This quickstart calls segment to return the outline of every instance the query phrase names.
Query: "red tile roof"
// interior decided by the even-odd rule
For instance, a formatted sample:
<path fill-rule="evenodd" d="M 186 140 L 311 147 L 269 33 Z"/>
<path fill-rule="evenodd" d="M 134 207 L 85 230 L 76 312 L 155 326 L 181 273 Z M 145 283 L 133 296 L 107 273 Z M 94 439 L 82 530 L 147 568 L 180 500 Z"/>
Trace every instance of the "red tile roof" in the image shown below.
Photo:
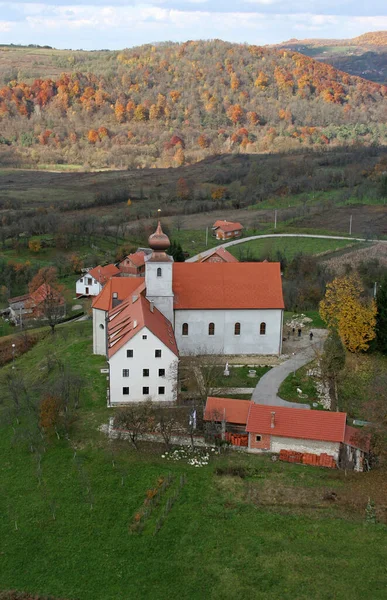
<path fill-rule="evenodd" d="M 58 299 L 60 304 L 64 304 L 64 299 L 62 295 L 56 290 L 48 284 L 44 283 L 42 285 L 29 295 L 29 299 L 34 305 L 38 305 L 46 300 L 47 297 L 50 296 L 54 299 Z"/>
<path fill-rule="evenodd" d="M 173 263 L 173 288 L 175 309 L 284 309 L 284 304 L 282 290 L 282 284 L 279 263 Z"/>
<path fill-rule="evenodd" d="M 144 291 L 145 285 L 143 278 L 118 277 L 114 277 L 108 281 L 98 296 L 96 296 L 92 303 L 92 308 L 108 311 L 113 307 L 113 294 L 117 294 L 117 300 L 122 302 L 123 301 L 134 293 L 138 295 Z"/>
<path fill-rule="evenodd" d="M 215 229 L 219 228 L 223 231 L 226 232 L 230 232 L 243 229 L 244 227 L 238 222 L 231 222 L 219 220 L 218 220 L 213 224 L 213 229 Z"/>
<path fill-rule="evenodd" d="M 146 256 L 145 252 L 141 251 L 137 251 L 137 252 L 127 255 L 121 262 L 122 263 L 126 261 L 126 260 L 130 260 L 133 264 L 134 266 L 139 267 L 144 266 L 145 262 L 145 258 Z"/>
<path fill-rule="evenodd" d="M 247 422 L 248 413 L 251 405 L 251 401 L 243 400 L 237 400 L 224 398 L 208 397 L 205 409 L 204 420 L 213 421 L 220 421 L 224 419 L 230 423 L 245 425 Z"/>
<path fill-rule="evenodd" d="M 223 262 L 239 262 L 232 254 L 222 247 L 218 247 L 220 248 L 215 248 L 212 252 L 206 255 L 205 257 L 198 261 L 199 262 L 204 263 L 202 262 L 207 262 L 212 258 L 216 256 L 220 257 Z"/>
<path fill-rule="evenodd" d="M 85 276 L 89 275 L 96 279 L 99 283 L 104 284 L 110 279 L 121 272 L 119 270 L 114 264 L 110 264 L 103 267 L 99 265 L 89 271 Z"/>
<path fill-rule="evenodd" d="M 172 325 L 168 319 L 155 307 L 151 311 L 151 303 L 141 295 L 137 297 L 130 297 L 123 303 L 109 311 L 108 336 L 108 354 L 109 358 L 115 354 L 121 347 L 145 327 L 147 328 L 178 357 L 178 351 Z"/>
<path fill-rule="evenodd" d="M 246 431 L 261 434 L 269 434 L 275 436 L 303 439 L 317 440 L 331 442 L 343 442 L 344 440 L 346 425 L 346 413 L 321 411 L 292 408 L 262 405 L 252 403 L 248 418 Z M 272 428 L 272 418 L 274 422 L 274 426 Z"/>
<path fill-rule="evenodd" d="M 347 425 L 345 430 L 344 443 L 348 445 L 362 450 L 367 453 L 370 451 L 370 446 L 371 436 L 363 431 L 353 427 Z"/>

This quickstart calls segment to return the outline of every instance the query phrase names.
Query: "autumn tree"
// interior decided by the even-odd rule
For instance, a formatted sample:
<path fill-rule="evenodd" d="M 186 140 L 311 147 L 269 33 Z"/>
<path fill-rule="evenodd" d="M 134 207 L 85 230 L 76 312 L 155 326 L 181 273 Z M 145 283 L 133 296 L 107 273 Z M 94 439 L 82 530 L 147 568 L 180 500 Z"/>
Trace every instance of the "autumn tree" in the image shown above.
<path fill-rule="evenodd" d="M 327 324 L 329 328 L 336 330 L 346 348 L 352 352 L 357 352 L 366 351 L 369 347 L 370 341 L 375 338 L 376 312 L 376 305 L 373 300 L 369 301 L 362 297 L 364 291 L 360 280 L 358 274 L 353 274 L 348 276 L 337 277 L 332 282 L 327 285 L 324 299 L 320 303 L 320 314 L 322 318 Z"/>
<path fill-rule="evenodd" d="M 41 268 L 40 268 L 28 285 L 29 292 L 32 293 L 35 291 L 43 284 L 55 285 L 57 281 L 57 269 L 52 266 L 46 266 Z"/>
<path fill-rule="evenodd" d="M 240 104 L 235 104 L 237 105 L 231 105 L 228 110 L 227 113 L 228 118 L 232 121 L 235 125 L 242 122 L 244 117 L 244 112 Z"/>
<path fill-rule="evenodd" d="M 29 250 L 35 253 L 38 253 L 41 249 L 41 243 L 39 239 L 32 239 L 34 240 L 29 240 L 28 244 Z"/>

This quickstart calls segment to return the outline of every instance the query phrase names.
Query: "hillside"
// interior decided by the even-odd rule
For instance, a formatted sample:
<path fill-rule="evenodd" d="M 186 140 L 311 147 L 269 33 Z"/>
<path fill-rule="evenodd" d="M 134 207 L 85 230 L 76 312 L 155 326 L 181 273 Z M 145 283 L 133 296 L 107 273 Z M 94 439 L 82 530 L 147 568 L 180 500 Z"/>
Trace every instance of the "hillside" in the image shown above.
<path fill-rule="evenodd" d="M 291 39 L 273 47 L 287 49 L 300 52 L 305 55 L 333 66 L 352 75 L 358 76 L 385 85 L 387 81 L 387 31 L 380 31 L 367 33 L 351 39 Z"/>
<path fill-rule="evenodd" d="M 0 153 L 0 164 L 61 164 L 97 167 L 167 167 L 196 162 L 208 155 L 236 152 L 258 153 L 340 145 L 356 142 L 386 144 L 387 88 L 346 74 L 294 51 L 233 44 L 217 40 L 209 42 L 166 43 L 155 46 L 148 45 L 119 52 L 70 52 L 36 48 L 0 48 L 0 65 L 4 56 L 11 65 L 10 53 L 20 57 L 18 73 L 10 67 L 2 71 L 3 86 L 0 90 L 1 143 L 7 151 Z"/>

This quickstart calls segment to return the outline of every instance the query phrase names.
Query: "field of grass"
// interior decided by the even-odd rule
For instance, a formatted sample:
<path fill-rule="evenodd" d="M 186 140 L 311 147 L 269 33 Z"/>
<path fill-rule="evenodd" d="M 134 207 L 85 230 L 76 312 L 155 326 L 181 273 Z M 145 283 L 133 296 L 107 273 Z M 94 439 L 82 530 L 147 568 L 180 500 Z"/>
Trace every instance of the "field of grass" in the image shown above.
<path fill-rule="evenodd" d="M 161 600 L 208 598 L 212 600 L 235 599 L 242 595 L 270 600 L 348 599 L 384 599 L 386 578 L 384 567 L 387 557 L 385 525 L 364 525 L 364 510 L 372 474 L 349 474 L 299 465 L 272 463 L 269 458 L 236 454 L 215 456 L 207 467 L 195 469 L 182 462 L 166 462 L 161 456 L 162 448 L 146 446 L 138 454 L 125 442 L 109 443 L 98 428 L 111 414 L 105 403 L 105 377 L 98 371 L 104 364 L 104 358 L 91 355 L 91 323 L 70 325 L 53 338 L 49 336 L 16 362 L 17 370 L 28 375 L 31 387 L 51 376 L 45 369 L 48 356 L 61 358 L 85 377 L 88 383 L 82 394 L 79 416 L 69 440 L 50 439 L 38 469 L 38 457 L 28 451 L 26 438 L 20 434 L 23 424 L 11 426 L 2 419 L 0 441 L 1 473 L 0 518 L 0 589 L 17 589 L 78 600 L 108 600 L 156 597 Z M 177 479 L 184 473 L 187 482 L 159 532 L 153 536 L 153 515 L 142 535 L 130 533 L 129 526 L 157 479 L 169 472 Z M 338 489 L 340 501 L 333 506 L 322 499 L 326 489 Z M 367 490 L 358 492 L 356 503 L 353 490 L 363 481 Z M 231 475 L 235 469 L 243 473 L 242 478 Z"/>
<path fill-rule="evenodd" d="M 238 259 L 245 257 L 260 259 L 275 259 L 278 252 L 285 255 L 289 261 L 298 253 L 313 255 L 334 251 L 348 246 L 353 243 L 345 240 L 338 240 L 303 238 L 288 238 L 275 237 L 249 241 L 244 243 L 229 247 L 228 250 Z"/>
<path fill-rule="evenodd" d="M 326 324 L 321 318 L 319 314 L 318 310 L 308 310 L 303 313 L 307 317 L 312 319 L 312 322 L 307 327 L 314 328 L 326 328 Z M 286 322 L 291 320 L 296 313 L 289 311 L 284 311 L 284 323 L 286 326 Z"/>

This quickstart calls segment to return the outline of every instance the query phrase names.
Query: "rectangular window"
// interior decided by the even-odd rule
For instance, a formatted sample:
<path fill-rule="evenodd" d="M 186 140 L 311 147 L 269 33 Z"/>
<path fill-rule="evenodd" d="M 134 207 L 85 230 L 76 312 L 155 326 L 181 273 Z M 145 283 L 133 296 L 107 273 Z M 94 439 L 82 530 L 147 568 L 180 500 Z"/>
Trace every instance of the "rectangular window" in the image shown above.
<path fill-rule="evenodd" d="M 81 277 L 80 282 L 83 283 L 83 278 L 82 279 Z"/>
<path fill-rule="evenodd" d="M 129 387 L 123 387 L 123 395 L 129 395 Z"/>
<path fill-rule="evenodd" d="M 159 369 L 158 373 L 159 375 L 159 377 L 164 377 L 165 375 L 165 369 Z"/>
<path fill-rule="evenodd" d="M 157 358 L 161 358 L 162 352 L 160 349 L 156 349 L 158 350 L 155 350 L 155 357 Z"/>
<path fill-rule="evenodd" d="M 91 279 L 93 278 L 88 278 L 88 282 L 87 280 L 88 285 L 92 285 L 93 280 Z"/>
<path fill-rule="evenodd" d="M 260 442 L 262 438 L 261 439 L 261 435 L 256 435 L 256 440 L 254 441 L 259 442 Z"/>
<path fill-rule="evenodd" d="M 149 377 L 149 369 L 143 369 L 143 377 Z"/>
<path fill-rule="evenodd" d="M 125 377 L 129 377 L 129 369 L 123 369 L 122 372 L 122 376 Z"/>
<path fill-rule="evenodd" d="M 144 340 L 146 340 L 147 339 L 147 335 L 143 335 L 142 338 Z"/>
<path fill-rule="evenodd" d="M 160 395 L 164 395 L 165 393 L 165 387 L 158 387 L 158 394 Z"/>
<path fill-rule="evenodd" d="M 127 358 L 132 358 L 133 356 L 133 349 L 129 349 L 128 351 L 127 349 Z"/>
<path fill-rule="evenodd" d="M 149 395 L 149 387 L 143 387 L 143 395 Z"/>

